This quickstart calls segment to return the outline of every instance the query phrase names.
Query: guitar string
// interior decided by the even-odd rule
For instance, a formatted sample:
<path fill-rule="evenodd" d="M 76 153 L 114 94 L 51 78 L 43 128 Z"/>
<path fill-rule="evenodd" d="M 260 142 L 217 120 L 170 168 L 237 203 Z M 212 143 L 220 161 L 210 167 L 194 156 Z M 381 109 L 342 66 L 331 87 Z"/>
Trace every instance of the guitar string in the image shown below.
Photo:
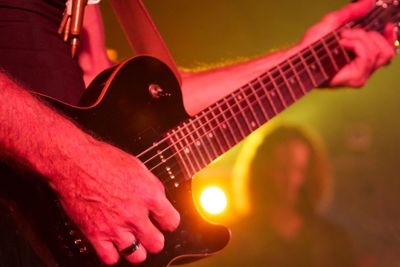
<path fill-rule="evenodd" d="M 349 23 L 341 27 L 334 31 L 333 32 L 342 30 L 345 27 L 353 27 L 358 26 L 362 24 L 366 18 L 362 18 L 356 23 L 358 24 L 351 25 L 354 23 Z M 368 15 L 368 19 L 374 19 L 374 15 L 376 17 L 380 15 L 378 11 L 382 11 L 382 9 L 380 8 L 376 8 L 371 11 L 372 12 Z M 138 157 L 140 157 L 150 151 L 148 150 L 154 149 L 154 147 L 150 147 L 135 156 Z M 320 43 L 320 41 L 318 41 L 300 51 L 298 54 L 302 53 L 313 45 Z M 156 142 L 158 143 L 169 140 L 168 139 L 168 137 L 166 137 Z M 198 116 L 196 116 L 192 119 L 197 119 Z M 324 38 L 325 38 L 331 34 L 327 34 Z M 292 56 L 293 57 L 297 55 Z M 206 110 L 208 109 L 207 107 Z"/>
<path fill-rule="evenodd" d="M 185 126 L 180 126 L 183 124 L 192 125 L 196 122 L 201 123 L 201 119 L 207 119 L 206 115 L 210 115 L 214 109 L 210 110 L 211 106 L 210 106 L 196 116 L 187 120 L 187 121 L 176 127 L 182 129 L 176 130 L 171 134 L 167 136 L 163 139 L 157 142 L 157 145 L 165 141 L 170 140 L 172 135 L 176 136 L 177 138 L 174 142 L 179 142 L 191 135 L 183 133 L 182 137 L 178 137 L 177 136 L 177 133 L 182 133 L 183 130 L 188 128 Z M 212 122 L 223 115 L 223 113 L 220 113 L 207 122 Z M 145 154 L 149 152 L 148 150 L 157 148 L 152 147 L 136 156 L 141 157 Z M 297 67 L 304 65 L 299 59 L 294 66 Z M 306 61 L 313 58 L 314 56 L 310 54 L 310 56 L 303 59 Z M 224 98 L 227 100 L 233 96 L 237 91 Z M 272 81 L 269 81 L 262 86 L 267 86 L 272 85 Z M 158 151 L 158 153 L 163 153 L 167 149 L 171 147 L 171 146 L 165 148 L 161 151 Z M 154 158 L 149 158 L 144 161 L 145 164 L 150 161 L 154 159 Z M 244 87 L 248 86 L 251 82 L 236 90 L 240 91 Z M 290 72 L 294 72 L 293 68 L 288 72 L 284 72 L 284 74 L 288 74 Z M 301 74 L 306 73 L 302 70 L 302 71 L 296 73 Z M 265 76 L 265 73 L 259 76 L 260 77 Z M 321 52 L 321 49 L 318 49 L 317 52 Z M 321 45 L 319 48 L 323 48 Z M 321 57 L 322 60 L 325 57 Z M 273 70 L 272 68 L 269 72 Z M 331 44 L 332 42 L 327 43 Z M 334 40 L 332 36 L 332 40 Z M 279 84 L 282 85 L 283 83 Z"/>
<path fill-rule="evenodd" d="M 207 130 L 203 131 L 206 133 L 204 134 L 197 139 L 199 139 L 205 136 L 205 134 L 206 134 L 214 130 L 220 126 L 217 126 L 210 130 L 211 131 L 206 132 Z M 153 170 L 161 166 L 165 162 L 161 162 L 161 163 L 153 167 L 151 170 Z M 167 159 L 167 160 L 170 159 L 180 152 L 182 151 L 182 149 L 176 152 L 179 152 L 172 155 L 172 156 Z M 228 118 L 225 120 L 228 121 L 234 119 L 234 116 L 232 116 Z M 192 142 L 187 145 L 186 146 L 186 147 L 190 146 L 194 144 L 194 142 Z M 169 179 L 163 181 L 164 183 L 168 181 L 174 182 Z M 249 110 L 251 108 L 249 107 L 245 107 L 245 109 Z M 178 163 L 176 162 L 174 162 L 173 167 Z M 163 170 L 163 173 L 165 173 L 165 170 Z M 366 28 L 369 26 L 367 25 L 365 28 Z M 281 85 L 283 84 L 285 83 L 281 83 Z M 255 103 L 256 101 L 252 102 Z M 304 73 L 304 72 L 305 71 L 301 72 Z M 179 168 L 178 168 L 179 170 L 181 169 Z M 181 171 L 178 172 L 181 173 Z M 197 171 L 196 169 L 195 172 Z M 241 87 L 240 89 L 242 89 Z M 236 106 L 238 106 L 237 104 Z M 326 56 L 325 57 L 326 59 Z"/>
<path fill-rule="evenodd" d="M 165 162 L 173 157 L 184 149 L 194 144 L 194 142 L 190 142 L 182 149 L 175 151 L 178 153 L 173 154 L 168 158 L 164 160 L 149 170 L 153 170 L 164 164 Z M 196 141 L 203 137 L 210 132 L 213 131 L 219 127 L 217 126 L 207 132 L 207 130 L 203 131 L 205 132 L 205 134 L 198 136 L 200 137 L 194 140 L 195 141 Z M 227 118 L 226 121 L 230 121 L 236 118 L 233 116 L 231 116 Z M 196 166 L 191 166 L 194 171 L 194 173 L 193 174 L 198 171 Z M 199 165 L 201 170 L 201 162 L 194 162 L 198 164 L 195 165 Z M 245 107 L 246 111 L 250 110 L 249 109 L 249 107 Z M 205 162 L 205 165 L 207 165 L 207 162 Z M 186 171 L 190 172 L 189 171 L 188 168 Z M 235 105 L 236 107 L 239 105 Z M 166 148 L 169 149 L 170 147 Z M 190 158 L 187 159 L 191 160 Z M 165 170 L 162 171 L 165 172 Z M 191 174 L 189 173 L 188 173 L 189 175 Z M 253 103 L 255 103 L 254 101 Z M 175 163 L 174 165 L 176 165 Z"/>
<path fill-rule="evenodd" d="M 309 47 L 307 48 L 309 48 L 312 46 L 317 46 L 315 45 L 321 46 L 321 41 L 319 41 Z M 171 158 L 183 150 L 181 149 L 182 150 L 178 150 L 177 152 L 167 159 L 166 160 L 170 159 Z M 153 170 L 159 166 L 160 164 L 150 168 L 150 170 Z M 193 127 L 193 122 L 194 124 L 195 120 L 190 120 L 188 124 L 191 123 Z M 232 116 L 226 119 L 228 120 L 226 121 L 234 119 L 234 116 Z M 208 133 L 218 128 L 218 126 L 213 128 L 212 127 L 211 131 L 208 131 Z M 180 140 L 174 141 L 177 142 L 178 142 L 184 139 L 187 136 L 185 136 Z M 147 160 L 146 163 L 150 160 L 153 160 L 156 156 Z M 243 87 L 245 87 L 249 85 L 247 84 L 241 88 L 239 90 L 245 89 Z M 192 142 L 185 146 L 187 147 L 193 144 L 193 142 Z M 173 146 L 170 146 L 166 148 L 165 147 L 164 151 L 172 147 Z M 304 74 L 305 71 L 303 70 L 304 71 L 297 73 L 300 74 Z M 250 110 L 249 109 L 249 107 L 245 107 L 246 111 Z M 326 58 L 326 54 L 325 56 L 320 58 L 321 60 L 324 58 Z M 282 85 L 286 83 L 281 83 L 278 87 L 282 86 Z M 237 104 L 235 105 L 232 106 L 239 107 L 239 104 Z M 204 137 L 204 133 L 201 137 L 196 139 L 200 139 L 202 137 Z M 199 118 L 193 118 L 198 120 L 196 121 L 199 122 Z M 216 117 L 223 115 L 224 114 L 220 114 Z M 332 40 L 329 40 L 331 41 L 327 44 L 330 44 Z M 328 35 L 323 38 L 330 36 Z M 331 38 L 332 38 L 332 36 L 328 37 Z M 235 92 L 233 93 L 237 93 L 239 92 Z M 271 72 L 272 70 L 268 71 Z M 316 51 L 319 52 L 319 50 Z M 246 88 L 247 90 L 249 89 L 247 88 Z M 215 119 L 216 118 L 212 119 L 215 120 Z M 366 29 L 368 26 L 367 24 L 367 26 Z M 206 114 L 201 114 L 204 115 Z"/>
<path fill-rule="evenodd" d="M 175 161 L 171 164 L 171 162 L 165 163 L 169 160 L 182 151 L 184 149 L 179 149 L 181 150 L 177 150 L 177 153 L 174 153 L 169 157 L 160 162 L 149 170 L 154 171 L 157 177 L 158 176 L 162 176 L 160 175 L 168 172 L 164 169 L 163 169 L 156 171 L 155 170 L 165 164 L 167 166 L 171 168 L 173 168 L 180 163 Z M 200 134 L 198 138 L 189 143 L 184 147 L 189 147 L 193 146 L 196 141 L 201 140 L 205 140 L 203 139 L 208 133 L 212 132 L 220 126 L 216 126 L 218 127 L 211 128 L 210 130 L 205 129 L 204 128 L 203 133 Z M 230 122 L 234 119 L 234 118 L 233 114 L 232 116 L 227 116 L 226 120 L 228 124 Z M 192 169 L 196 172 L 200 168 L 194 167 L 192 165 Z M 244 110 L 247 111 L 251 108 L 245 106 Z M 192 172 L 192 170 L 188 170 L 187 169 L 189 175 L 189 177 Z M 178 172 L 177 174 L 176 172 L 172 175 L 177 176 Z M 162 178 L 163 182 L 168 181 L 164 179 L 163 179 Z M 202 162 L 197 164 L 201 166 Z M 189 157 L 186 159 L 191 160 Z M 253 102 L 254 103 L 257 101 Z"/>
<path fill-rule="evenodd" d="M 167 182 L 174 182 L 173 180 L 169 179 L 161 179 L 164 183 L 165 184 Z M 175 162 L 171 165 L 168 166 L 170 167 L 174 167 L 180 162 L 177 162 L 173 161 Z M 178 168 L 179 172 L 175 172 L 174 175 L 177 175 L 181 173 L 181 168 Z M 154 167 L 153 170 L 161 166 L 163 164 L 159 164 L 159 165 Z M 199 169 L 194 168 L 195 172 L 192 174 L 195 174 Z M 226 120 L 230 121 L 234 118 L 233 117 L 231 117 Z M 161 170 L 161 172 L 159 174 L 165 173 L 165 170 Z M 193 145 L 193 141 L 192 143 L 187 146 Z M 205 134 L 207 134 L 206 130 L 205 129 Z M 208 164 L 206 162 L 206 164 L 204 166 Z M 200 168 L 201 170 L 201 166 L 200 164 Z M 175 155 L 174 153 L 173 157 Z M 189 157 L 188 159 L 190 160 Z M 188 171 L 187 169 L 186 171 Z M 175 181 L 177 181 L 176 179 Z"/>
<path fill-rule="evenodd" d="M 305 48 L 302 51 L 288 59 L 293 58 L 302 53 L 304 54 L 304 52 L 309 53 L 308 49 L 309 49 L 313 46 L 318 46 L 316 52 L 318 52 L 321 50 L 318 48 L 323 48 L 321 40 L 328 37 L 333 39 L 333 41 L 336 41 L 334 36 L 332 34 L 343 29 L 345 27 L 349 27 L 349 25 L 345 25 L 340 28 L 327 35 L 320 40 Z M 201 119 L 204 119 L 206 115 L 211 115 L 210 112 L 210 107 L 208 107 L 202 112 L 196 116 L 188 120 L 192 125 L 192 127 L 194 122 L 200 122 Z M 152 146 L 144 151 L 137 155 L 135 155 L 139 158 L 150 151 L 151 150 L 157 148 Z M 156 143 L 158 145 L 163 142 L 167 141 L 170 139 L 171 135 L 165 137 Z M 185 138 L 191 134 L 187 134 L 182 136 L 179 140 L 179 136 L 175 142 L 179 142 L 181 141 Z M 181 133 L 184 130 L 186 126 L 181 129 L 175 131 L 175 136 L 177 132 Z M 268 72 L 272 72 L 276 67 L 273 68 L 260 76 L 259 77 L 266 75 Z M 151 158 L 148 159 L 144 162 L 146 163 L 149 161 L 155 159 L 153 158 L 158 156 L 156 155 Z M 170 147 L 166 147 L 163 151 L 157 151 L 159 154 L 159 152 L 163 153 L 166 149 L 168 149 L 172 146 L 168 146 Z M 304 58 L 306 61 L 313 57 L 313 55 L 310 55 L 310 57 Z M 380 9 L 375 9 L 372 11 L 383 11 Z M 279 64 L 278 65 L 284 64 L 287 62 L 286 61 Z M 224 98 L 227 98 L 236 92 L 233 92 L 232 94 Z M 304 63 L 299 62 L 301 66 Z M 293 66 L 297 67 L 299 65 L 297 64 Z M 242 87 L 246 86 L 251 83 L 251 82 L 247 84 Z M 268 83 L 264 85 L 270 85 L 272 84 Z M 379 16 L 379 14 L 375 14 L 373 15 Z M 331 39 L 327 44 L 330 44 Z M 357 25 L 353 26 L 350 27 L 352 27 L 359 26 Z M 292 69 L 290 71 L 294 72 L 292 70 Z M 220 114 L 218 115 L 222 115 L 224 114 Z M 283 74 L 287 74 L 287 71 L 286 73 Z M 240 87 L 238 90 L 241 89 Z"/>
<path fill-rule="evenodd" d="M 166 179 L 162 179 L 162 181 L 164 184 L 166 188 L 167 189 L 168 189 L 179 186 L 179 182 L 178 184 L 175 184 L 174 180 L 175 181 L 177 180 Z M 177 175 L 178 175 L 182 173 L 182 168 L 178 168 L 178 172 L 173 173 Z M 233 116 L 229 118 L 226 120 L 231 120 L 233 117 Z M 173 183 L 172 185 L 168 185 L 167 182 L 172 183 Z M 175 165 L 179 162 L 174 161 L 174 165 Z M 382 26 L 380 26 L 381 28 L 381 30 L 383 30 Z M 193 144 L 193 142 L 190 144 L 189 145 Z M 368 24 L 366 27 L 367 28 Z M 246 108 L 248 108 L 247 106 Z M 160 178 L 162 178 L 161 176 Z"/>
<path fill-rule="evenodd" d="M 193 126 L 196 122 L 200 124 L 201 126 L 201 119 L 203 119 L 213 111 L 208 108 L 205 110 L 208 112 L 203 112 L 191 119 L 189 119 L 187 125 L 183 126 L 181 130 L 178 126 L 178 130 L 171 135 L 170 135 L 163 139 L 167 141 L 170 139 L 174 134 L 177 140 L 178 138 L 177 142 L 179 142 L 190 136 L 190 130 L 186 136 L 183 132 L 182 137 L 177 137 L 177 134 L 181 133 L 185 130 L 188 130 L 187 126 L 188 127 Z M 321 47 L 324 48 L 321 43 L 321 41 L 314 43 L 314 46 L 317 46 L 317 49 L 314 49 L 317 53 L 318 54 Z M 145 164 L 154 159 L 158 155 L 154 155 L 156 156 L 151 157 L 144 162 Z M 158 147 L 153 147 L 138 155 L 138 157 L 152 149 L 156 149 Z M 157 151 L 157 153 L 162 153 L 171 147 L 167 146 L 163 151 Z M 272 68 L 269 72 L 270 73 L 274 71 L 277 72 L 276 68 Z M 292 69 L 294 68 L 289 68 L 289 73 L 290 71 L 293 73 L 296 71 Z M 331 38 L 333 37 L 328 35 L 323 38 Z M 327 41 L 327 45 L 329 45 L 331 40 Z M 271 81 L 268 82 L 270 83 L 265 84 L 266 86 L 270 85 Z M 293 93 L 293 91 L 288 88 L 289 89 L 289 93 Z M 249 86 L 250 83 L 249 83 L 242 87 Z M 218 118 L 213 118 L 209 123 L 216 119 Z M 284 62 L 280 65 L 285 64 L 289 64 L 286 62 Z M 158 142 L 158 144 L 163 142 L 163 140 L 162 140 Z M 287 75 L 287 72 L 282 73 Z M 223 100 L 228 100 L 228 97 Z M 219 114 L 219 116 L 222 115 L 222 116 L 225 114 Z M 282 99 L 281 101 L 283 105 L 284 105 Z M 308 58 L 304 59 L 308 61 Z M 301 62 L 297 62 L 301 64 L 303 63 Z M 296 63 L 295 66 L 299 66 Z M 264 74 L 259 77 L 261 77 L 266 74 Z M 335 39 L 332 41 L 336 41 Z M 305 52 L 309 53 L 309 51 Z M 215 127 L 213 130 L 216 129 Z M 304 50 L 303 53 L 304 55 Z M 322 59 L 324 58 L 319 58 Z M 304 73 L 300 74 L 301 75 Z M 236 93 L 238 92 L 233 92 Z"/>

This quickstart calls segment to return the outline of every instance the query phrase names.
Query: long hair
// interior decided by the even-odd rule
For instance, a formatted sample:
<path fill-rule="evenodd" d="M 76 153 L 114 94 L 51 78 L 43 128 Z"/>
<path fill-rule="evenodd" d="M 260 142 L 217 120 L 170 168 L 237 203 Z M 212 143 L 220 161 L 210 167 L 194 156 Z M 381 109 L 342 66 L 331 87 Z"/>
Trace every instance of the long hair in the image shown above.
<path fill-rule="evenodd" d="M 301 213 L 315 213 L 319 209 L 325 206 L 329 198 L 331 186 L 330 172 L 327 160 L 322 143 L 316 135 L 298 126 L 282 125 L 268 132 L 264 137 L 261 143 L 256 150 L 254 156 L 249 165 L 248 170 L 248 189 L 252 205 L 258 205 L 263 204 L 266 209 L 269 205 L 274 205 L 274 197 L 276 192 L 272 192 L 274 186 L 271 186 L 271 177 L 268 171 L 269 166 L 274 162 L 273 158 L 275 149 L 292 141 L 296 141 L 305 145 L 309 151 L 309 160 L 305 175 L 305 180 L 300 189 L 299 196 L 299 200 L 296 207 Z"/>

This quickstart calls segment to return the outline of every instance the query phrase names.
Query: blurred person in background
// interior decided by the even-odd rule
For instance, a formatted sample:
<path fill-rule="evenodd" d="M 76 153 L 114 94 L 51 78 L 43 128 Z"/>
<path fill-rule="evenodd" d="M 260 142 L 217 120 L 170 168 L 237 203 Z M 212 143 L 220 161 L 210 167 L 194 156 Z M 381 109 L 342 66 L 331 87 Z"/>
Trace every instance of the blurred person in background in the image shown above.
<path fill-rule="evenodd" d="M 344 229 L 330 221 L 321 214 L 321 210 L 325 207 L 329 199 L 331 188 L 331 179 L 328 162 L 322 144 L 317 135 L 313 134 L 298 126 L 278 126 L 264 136 L 248 166 L 247 186 L 251 208 L 248 216 L 233 227 L 233 242 L 247 249 L 241 251 L 243 257 L 235 257 L 231 266 L 248 266 L 303 267 L 356 266 L 351 243 Z M 246 263 L 237 261 L 242 258 Z"/>

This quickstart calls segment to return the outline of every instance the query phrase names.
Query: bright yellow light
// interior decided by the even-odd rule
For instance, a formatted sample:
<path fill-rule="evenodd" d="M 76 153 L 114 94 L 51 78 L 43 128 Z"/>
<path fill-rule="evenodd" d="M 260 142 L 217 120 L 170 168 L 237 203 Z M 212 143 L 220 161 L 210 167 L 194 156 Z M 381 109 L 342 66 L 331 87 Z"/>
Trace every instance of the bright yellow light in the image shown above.
<path fill-rule="evenodd" d="M 215 186 L 211 186 L 207 188 L 201 193 L 200 201 L 202 206 L 208 213 L 216 215 L 224 211 L 226 207 L 227 203 L 227 199 L 225 194 L 224 191 L 219 188 Z"/>

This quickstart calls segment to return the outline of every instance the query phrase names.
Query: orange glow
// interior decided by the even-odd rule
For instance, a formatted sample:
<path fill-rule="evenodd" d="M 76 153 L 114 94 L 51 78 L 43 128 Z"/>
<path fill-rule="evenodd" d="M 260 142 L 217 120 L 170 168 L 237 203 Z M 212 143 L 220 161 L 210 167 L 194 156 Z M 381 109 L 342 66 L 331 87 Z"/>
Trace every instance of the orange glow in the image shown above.
<path fill-rule="evenodd" d="M 211 214 L 216 215 L 221 213 L 226 209 L 227 203 L 227 198 L 225 192 L 220 188 L 216 186 L 210 186 L 203 190 L 200 197 L 200 202 L 204 210 Z"/>

